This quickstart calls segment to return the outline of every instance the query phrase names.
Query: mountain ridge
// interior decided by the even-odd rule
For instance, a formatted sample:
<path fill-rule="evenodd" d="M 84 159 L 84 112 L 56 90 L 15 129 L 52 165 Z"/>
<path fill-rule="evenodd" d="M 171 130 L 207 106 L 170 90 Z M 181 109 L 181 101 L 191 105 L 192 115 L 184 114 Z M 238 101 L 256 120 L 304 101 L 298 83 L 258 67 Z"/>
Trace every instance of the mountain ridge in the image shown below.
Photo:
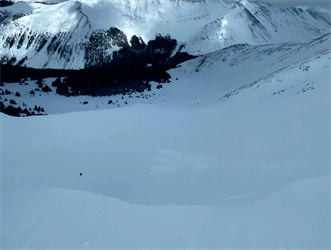
<path fill-rule="evenodd" d="M 153 1 L 115 0 L 111 2 L 95 1 L 83 1 L 67 1 L 50 5 L 30 2 L 18 2 L 11 6 L 0 8 L 1 31 L 0 42 L 1 63 L 5 64 L 26 66 L 35 68 L 82 69 L 91 64 L 86 60 L 86 47 L 90 47 L 91 36 L 96 32 L 105 37 L 109 28 L 117 28 L 126 35 L 128 40 L 134 35 L 141 36 L 146 42 L 154 38 L 156 33 L 169 34 L 187 47 L 182 50 L 195 55 L 205 54 L 235 44 L 246 43 L 256 45 L 285 42 L 297 40 L 308 40 L 322 35 L 330 31 L 331 24 L 320 15 L 309 10 L 304 10 L 299 7 L 283 8 L 264 3 L 252 2 L 244 0 L 236 1 L 181 1 L 163 0 Z M 96 58 L 100 55 L 111 58 L 112 52 L 121 48 L 112 44 L 113 37 L 108 37 L 103 48 L 97 45 L 98 54 Z"/>

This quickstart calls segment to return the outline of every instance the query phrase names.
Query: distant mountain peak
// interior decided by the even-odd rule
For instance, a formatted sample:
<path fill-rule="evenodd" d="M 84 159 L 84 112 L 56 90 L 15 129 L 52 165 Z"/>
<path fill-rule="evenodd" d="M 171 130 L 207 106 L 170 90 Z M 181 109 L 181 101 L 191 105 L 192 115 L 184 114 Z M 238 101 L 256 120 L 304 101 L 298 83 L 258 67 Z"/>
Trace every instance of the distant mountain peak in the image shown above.
<path fill-rule="evenodd" d="M 330 31 L 331 24 L 320 15 L 310 10 L 304 10 L 299 7 L 282 8 L 265 3 L 245 0 L 230 1 L 222 0 L 215 1 L 175 0 L 117 0 L 107 1 L 91 0 L 69 1 L 52 0 L 42 1 L 51 5 L 47 5 L 26 0 L 0 9 L 0 34 L 0 48 L 1 62 L 6 64 L 23 65 L 39 68 L 47 67 L 58 68 L 83 68 L 86 64 L 86 47 L 94 33 L 106 33 L 112 27 L 117 28 L 126 35 L 128 40 L 134 35 L 141 36 L 146 42 L 154 38 L 156 33 L 169 34 L 180 42 L 186 44 L 185 51 L 194 54 L 203 54 L 235 44 L 246 43 L 255 45 L 285 42 L 297 40 L 305 40 L 320 36 Z M 108 49 L 108 44 L 103 50 L 99 45 L 100 53 L 105 53 L 106 58 L 111 58 L 112 49 Z"/>

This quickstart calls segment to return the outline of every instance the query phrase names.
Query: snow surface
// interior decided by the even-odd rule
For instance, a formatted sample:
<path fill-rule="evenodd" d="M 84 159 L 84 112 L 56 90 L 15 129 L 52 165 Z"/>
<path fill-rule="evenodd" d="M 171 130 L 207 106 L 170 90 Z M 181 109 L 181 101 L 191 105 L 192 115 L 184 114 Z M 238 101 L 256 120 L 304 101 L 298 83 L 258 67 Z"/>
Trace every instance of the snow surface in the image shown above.
<path fill-rule="evenodd" d="M 261 248 L 272 249 L 301 249 L 305 248 L 326 249 L 330 248 L 329 239 L 330 228 L 329 223 L 330 213 L 328 196 L 330 187 L 328 177 L 321 177 L 295 183 L 284 188 L 262 200 L 248 203 L 217 206 L 161 206 L 155 207 L 130 204 L 116 199 L 88 192 L 58 188 L 14 188 L 5 190 L 4 195 L 2 226 L 4 230 L 2 248 L 60 249 L 64 247 L 68 249 L 101 248 L 195 248 L 234 248 L 257 249 Z M 82 178 L 73 175 L 70 180 L 77 183 L 86 181 Z"/>
<path fill-rule="evenodd" d="M 20 97 L 30 105 L 41 104 L 50 116 L 15 118 L 0 114 L 1 130 L 1 248 L 205 248 L 330 249 L 330 58 L 330 34 L 308 42 L 261 46 L 236 46 L 214 52 L 184 63 L 178 68 L 171 70 L 172 82 L 161 89 L 143 93 L 155 97 L 150 99 L 130 98 L 127 107 L 111 108 L 103 101 L 117 98 L 123 104 L 121 97 L 62 97 L 51 93 L 47 96 Z M 30 80 L 28 86 L 7 83 L 1 88 L 26 93 L 35 84 Z M 79 104 L 79 100 L 89 100 L 89 105 Z"/>

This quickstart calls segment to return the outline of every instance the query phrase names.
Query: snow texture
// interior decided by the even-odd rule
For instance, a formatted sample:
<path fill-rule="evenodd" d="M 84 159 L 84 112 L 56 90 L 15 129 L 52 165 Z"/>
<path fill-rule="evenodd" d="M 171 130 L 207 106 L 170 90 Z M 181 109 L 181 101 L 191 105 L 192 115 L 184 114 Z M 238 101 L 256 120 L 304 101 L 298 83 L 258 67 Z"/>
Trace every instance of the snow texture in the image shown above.
<path fill-rule="evenodd" d="M 191 60 L 170 71 L 172 82 L 158 90 L 155 83 L 151 92 L 144 92 L 144 98 L 130 98 L 128 106 L 119 108 L 106 104 L 106 100 L 115 98 L 124 105 L 121 96 L 103 98 L 81 97 L 64 97 L 53 94 L 33 97 L 23 95 L 17 98 L 31 105 L 43 105 L 48 116 L 16 118 L 0 114 L 1 124 L 1 248 L 92 248 L 174 248 L 317 249 L 330 249 L 330 59 L 330 35 L 325 35 L 313 40 L 261 46 L 235 45 Z M 30 85 L 6 84 L 1 88 L 23 93 L 29 91 L 34 82 L 29 80 Z M 89 105 L 79 104 L 88 99 Z"/>

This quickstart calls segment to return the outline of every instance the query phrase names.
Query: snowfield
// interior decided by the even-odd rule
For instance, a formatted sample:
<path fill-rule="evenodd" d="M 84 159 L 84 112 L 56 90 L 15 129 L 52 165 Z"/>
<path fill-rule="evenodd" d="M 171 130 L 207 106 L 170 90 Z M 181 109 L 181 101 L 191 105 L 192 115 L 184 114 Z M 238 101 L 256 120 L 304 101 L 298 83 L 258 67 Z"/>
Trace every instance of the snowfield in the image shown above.
<path fill-rule="evenodd" d="M 74 248 L 182 248 L 319 249 L 330 249 L 330 60 L 330 35 L 305 43 L 290 43 L 279 45 L 230 47 L 184 63 L 178 68 L 171 70 L 172 82 L 158 91 L 154 85 L 152 92 L 145 92 L 143 96 L 152 95 L 150 99 L 136 98 L 130 99 L 129 105 L 120 108 L 105 104 L 108 99 L 125 102 L 121 97 L 84 97 L 67 98 L 51 93 L 47 96 L 23 96 L 17 99 L 31 105 L 43 105 L 48 116 L 21 118 L 10 117 L 1 113 L 1 249 L 22 248 L 41 249 Z M 35 87 L 32 80 L 28 86 L 7 83 L 1 88 L 24 93 Z M 79 104 L 88 99 L 89 105 Z"/>
<path fill-rule="evenodd" d="M 87 192 L 58 188 L 20 188 L 5 190 L 3 199 L 7 199 L 3 206 L 2 228 L 6 229 L 3 233 L 2 248 L 58 249 L 63 248 L 72 249 L 101 248 L 213 248 L 278 249 L 293 249 L 302 248 L 325 249 L 329 248 L 329 227 L 330 209 L 328 197 L 330 188 L 328 176 L 295 183 L 284 188 L 262 200 L 248 203 L 218 206 L 164 206 L 152 207 L 131 204 L 109 197 Z M 72 182 L 84 182 L 84 177 L 72 176 Z"/>
<path fill-rule="evenodd" d="M 6 82 L 0 91 L 10 90 L 12 94 L 0 96 L 6 107 L 13 98 L 23 109 L 23 103 L 32 109 L 35 105 L 44 107 L 47 116 L 16 118 L 0 114 L 1 243 L 0 249 L 119 248 L 186 248 L 305 249 L 330 249 L 330 79 L 330 33 L 313 40 L 266 45 L 236 44 L 198 57 L 170 70 L 171 83 L 164 83 L 162 89 L 156 89 L 157 83 L 152 83 L 152 91 L 128 96 L 91 97 L 87 96 L 67 97 L 57 95 L 53 86 L 50 94 L 38 92 L 34 95 L 28 94 L 37 87 L 35 80 L 29 80 L 27 85 Z M 52 8 L 79 3 L 67 2 L 54 5 L 29 4 L 40 8 Z M 35 16 L 21 17 L 32 21 L 46 12 L 41 11 Z M 48 78 L 45 82 L 50 86 L 55 79 Z M 73 11 L 72 18 L 76 18 L 77 11 Z M 16 97 L 14 92 L 20 92 L 21 97 Z M 107 105 L 110 99 L 114 104 Z"/>

